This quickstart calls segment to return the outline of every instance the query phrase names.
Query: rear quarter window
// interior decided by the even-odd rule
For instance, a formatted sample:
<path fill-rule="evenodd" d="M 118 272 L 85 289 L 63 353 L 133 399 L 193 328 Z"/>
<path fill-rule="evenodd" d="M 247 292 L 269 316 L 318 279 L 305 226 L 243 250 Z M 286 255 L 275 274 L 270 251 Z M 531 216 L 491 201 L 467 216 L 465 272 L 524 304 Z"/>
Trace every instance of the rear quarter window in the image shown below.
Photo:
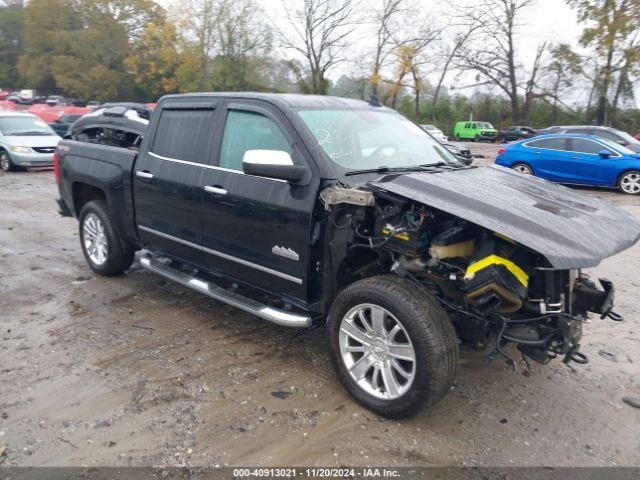
<path fill-rule="evenodd" d="M 157 125 L 150 151 L 156 154 L 165 157 L 199 163 L 208 163 L 208 148 L 210 143 L 215 113 L 213 109 L 170 109 L 163 110 Z"/>

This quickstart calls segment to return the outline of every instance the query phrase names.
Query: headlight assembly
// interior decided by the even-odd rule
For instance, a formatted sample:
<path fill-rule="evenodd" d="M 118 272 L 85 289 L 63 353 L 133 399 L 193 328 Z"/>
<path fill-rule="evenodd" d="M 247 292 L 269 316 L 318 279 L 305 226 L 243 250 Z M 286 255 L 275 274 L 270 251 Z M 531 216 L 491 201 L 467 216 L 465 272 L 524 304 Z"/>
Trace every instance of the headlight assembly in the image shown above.
<path fill-rule="evenodd" d="M 31 152 L 31 149 L 29 147 L 21 146 L 11 146 L 10 149 L 12 152 L 19 153 L 27 153 Z"/>

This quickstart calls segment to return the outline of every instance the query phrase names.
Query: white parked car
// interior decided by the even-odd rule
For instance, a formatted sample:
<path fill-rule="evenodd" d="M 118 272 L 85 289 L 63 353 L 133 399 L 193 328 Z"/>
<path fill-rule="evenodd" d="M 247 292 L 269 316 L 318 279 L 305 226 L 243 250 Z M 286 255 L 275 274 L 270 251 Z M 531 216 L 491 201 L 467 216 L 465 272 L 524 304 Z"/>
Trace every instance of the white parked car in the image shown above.
<path fill-rule="evenodd" d="M 32 104 L 34 101 L 37 95 L 36 90 L 32 89 L 24 89 L 19 91 L 18 97 L 19 103 L 26 104 Z"/>
<path fill-rule="evenodd" d="M 439 129 L 435 126 L 430 124 L 422 124 L 421 127 L 435 138 L 440 142 L 447 142 L 449 138 L 445 135 L 443 131 Z"/>

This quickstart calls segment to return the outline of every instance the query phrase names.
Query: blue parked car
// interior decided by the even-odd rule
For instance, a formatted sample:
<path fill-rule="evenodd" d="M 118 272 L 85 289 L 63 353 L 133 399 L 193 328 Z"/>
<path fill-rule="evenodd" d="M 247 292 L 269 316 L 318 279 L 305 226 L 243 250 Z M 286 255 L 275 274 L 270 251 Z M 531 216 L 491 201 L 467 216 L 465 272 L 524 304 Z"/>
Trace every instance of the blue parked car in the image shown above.
<path fill-rule="evenodd" d="M 501 146 L 495 164 L 511 168 L 521 173 L 537 176 L 558 183 L 619 188 L 625 194 L 640 195 L 640 154 L 636 153 L 624 146 L 592 135 L 562 134 L 558 135 L 544 135 Z"/>

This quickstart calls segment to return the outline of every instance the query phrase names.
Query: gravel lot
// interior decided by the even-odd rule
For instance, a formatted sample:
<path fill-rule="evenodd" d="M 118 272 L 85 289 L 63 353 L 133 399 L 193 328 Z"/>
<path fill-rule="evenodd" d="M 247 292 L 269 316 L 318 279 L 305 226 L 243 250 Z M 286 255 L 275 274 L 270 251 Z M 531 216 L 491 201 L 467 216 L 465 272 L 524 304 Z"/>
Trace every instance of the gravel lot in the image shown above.
<path fill-rule="evenodd" d="M 291 330 L 267 323 L 154 276 L 135 265 L 124 277 L 104 278 L 93 275 L 79 249 L 76 220 L 58 217 L 54 200 L 58 192 L 51 171 L 0 174 L 0 448 L 7 446 L 0 463 L 25 466 L 138 465 L 172 466 L 249 465 L 266 466 L 289 465 L 390 465 L 589 466 L 612 465 L 640 466 L 640 410 L 623 402 L 623 396 L 640 397 L 640 310 L 637 303 L 640 284 L 640 245 L 608 260 L 589 273 L 613 279 L 617 285 L 617 309 L 627 320 L 622 323 L 594 319 L 587 325 L 582 351 L 590 357 L 589 365 L 569 367 L 557 360 L 546 366 L 533 364 L 530 374 L 514 373 L 501 360 L 485 366 L 482 354 L 463 354 L 457 385 L 437 407 L 403 422 L 382 419 L 356 405 L 340 386 L 329 363 L 323 329 Z M 604 190 L 584 190 L 588 194 L 606 197 L 640 218 L 640 200 Z M 476 164 L 490 163 L 498 145 L 471 144 L 474 151 L 488 156 Z"/>

